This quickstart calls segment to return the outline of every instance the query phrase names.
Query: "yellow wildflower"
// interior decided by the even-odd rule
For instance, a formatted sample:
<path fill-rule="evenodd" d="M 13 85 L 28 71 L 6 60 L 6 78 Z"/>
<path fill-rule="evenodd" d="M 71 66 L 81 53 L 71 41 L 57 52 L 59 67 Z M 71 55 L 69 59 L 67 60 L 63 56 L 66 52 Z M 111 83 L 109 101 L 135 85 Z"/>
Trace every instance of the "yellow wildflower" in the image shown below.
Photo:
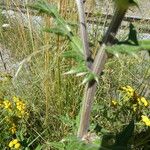
<path fill-rule="evenodd" d="M 134 91 L 134 90 L 131 86 L 127 85 L 126 87 L 128 91 Z"/>
<path fill-rule="evenodd" d="M 128 97 L 130 98 L 134 96 L 134 94 L 135 90 L 130 86 L 128 85 L 125 87 L 121 87 L 120 89 L 127 94 Z"/>
<path fill-rule="evenodd" d="M 17 130 L 16 127 L 17 126 L 13 123 L 11 129 L 10 127 L 10 131 L 13 133 L 11 134 L 15 134 Z"/>
<path fill-rule="evenodd" d="M 15 139 L 12 141 L 14 145 L 18 143 L 18 139 Z"/>
<path fill-rule="evenodd" d="M 25 104 L 21 101 L 19 101 L 15 104 L 18 106 L 16 106 L 19 111 L 21 111 L 25 110 Z"/>
<path fill-rule="evenodd" d="M 128 89 L 125 87 L 121 87 L 121 89 L 122 91 L 126 91 Z"/>
<path fill-rule="evenodd" d="M 139 105 L 143 105 L 142 104 L 146 107 L 148 106 L 148 102 L 147 101 L 144 97 L 140 97 L 139 99 L 138 97 L 138 101 Z"/>
<path fill-rule="evenodd" d="M 127 91 L 126 91 L 128 96 L 131 97 L 135 96 L 134 95 L 135 90 L 131 87 L 129 86 L 127 86 Z"/>
<path fill-rule="evenodd" d="M 13 101 L 16 103 L 16 107 L 18 111 L 17 114 L 20 119 L 23 115 L 25 115 L 26 111 L 24 110 L 26 110 L 26 106 L 24 102 L 22 101 L 17 97 L 13 97 Z"/>
<path fill-rule="evenodd" d="M 126 92 L 128 97 L 130 97 L 130 98 L 134 96 L 134 92 L 128 91 Z"/>
<path fill-rule="evenodd" d="M 116 100 L 112 100 L 111 102 L 112 106 L 116 106 L 117 105 L 117 101 Z"/>
<path fill-rule="evenodd" d="M 150 119 L 146 116 L 142 115 L 141 117 L 143 122 L 144 122 L 146 126 L 150 126 Z"/>
<path fill-rule="evenodd" d="M 21 145 L 20 143 L 16 143 L 14 147 L 15 149 L 19 149 Z"/>
<path fill-rule="evenodd" d="M 5 100 L 4 102 L 3 100 L 4 108 L 6 109 L 10 109 L 11 107 L 11 102 L 9 100 Z"/>
<path fill-rule="evenodd" d="M 13 145 L 13 141 L 11 141 L 8 146 L 11 148 L 12 148 L 14 144 Z"/>
<path fill-rule="evenodd" d="M 19 98 L 15 96 L 14 95 L 13 100 L 14 102 L 18 102 L 19 100 Z"/>
<path fill-rule="evenodd" d="M 10 142 L 8 146 L 11 148 L 18 149 L 19 149 L 21 145 L 18 140 L 19 139 L 15 139 L 11 141 Z"/>

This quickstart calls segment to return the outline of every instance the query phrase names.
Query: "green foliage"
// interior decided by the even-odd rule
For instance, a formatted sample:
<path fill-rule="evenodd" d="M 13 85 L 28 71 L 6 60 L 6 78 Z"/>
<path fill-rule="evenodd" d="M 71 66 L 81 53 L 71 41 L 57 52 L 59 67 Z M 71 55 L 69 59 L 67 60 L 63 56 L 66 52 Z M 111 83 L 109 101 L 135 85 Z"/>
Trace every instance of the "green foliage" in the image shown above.
<path fill-rule="evenodd" d="M 65 52 L 63 56 L 64 56 L 67 58 L 73 58 L 77 64 L 76 67 L 71 67 L 73 68 L 69 71 L 64 74 L 75 74 L 78 76 L 83 75 L 81 76 L 85 76 L 82 83 L 80 84 L 84 84 L 94 79 L 97 81 L 98 81 L 97 77 L 90 71 L 86 65 L 86 60 L 85 62 L 83 51 L 83 47 L 81 42 L 78 36 L 79 35 L 74 34 L 72 28 L 71 28 L 72 26 L 65 21 L 59 14 L 56 7 L 51 6 L 50 4 L 43 1 L 37 1 L 33 6 L 29 6 L 32 8 L 39 11 L 39 13 L 44 13 L 48 15 L 49 15 L 54 18 L 55 23 L 55 27 L 53 28 L 48 29 L 44 29 L 45 32 L 53 33 L 58 35 L 65 36 L 69 41 L 71 48 L 71 50 Z"/>
<path fill-rule="evenodd" d="M 66 138 L 59 142 L 51 142 L 48 144 L 52 147 L 57 149 L 58 150 L 86 150 L 84 149 L 89 150 L 98 150 L 99 146 L 97 145 L 91 144 L 87 144 L 73 136 L 69 136 L 71 137 Z"/>
<path fill-rule="evenodd" d="M 43 1 L 38 0 L 34 5 L 28 5 L 29 7 L 35 10 L 39 11 L 39 13 L 43 13 L 51 16 L 55 18 L 59 18 L 57 19 L 60 21 L 59 19 L 60 19 L 59 16 L 59 14 L 55 5 L 49 5 L 51 4 L 44 2 L 46 1 L 41 0 Z"/>
<path fill-rule="evenodd" d="M 134 129 L 134 121 L 132 120 L 121 132 L 116 135 L 116 137 L 113 135 L 108 133 L 104 135 L 101 138 L 95 139 L 91 142 L 93 143 L 87 143 L 84 141 L 82 141 L 76 137 L 72 136 L 69 137 L 61 140 L 60 142 L 52 142 L 48 143 L 49 146 L 57 149 L 58 150 L 92 150 L 107 150 L 105 149 L 112 150 L 125 150 L 130 149 L 131 144 L 130 146 L 129 142 L 132 137 Z M 115 141 L 114 144 L 110 144 L 109 142 L 110 140 L 113 141 Z"/>
<path fill-rule="evenodd" d="M 69 23 L 58 13 L 57 7 L 54 5 L 39 1 L 35 9 L 54 18 L 51 28 L 47 27 L 42 30 L 47 32 L 29 32 L 28 28 L 24 28 L 17 21 L 13 24 L 10 23 L 11 27 L 7 32 L 7 30 L 3 31 L 0 26 L 0 42 L 9 49 L 14 60 L 18 64 L 22 59 L 26 60 L 23 67 L 20 70 L 17 80 L 12 84 L 12 78 L 14 78 L 14 74 L 6 74 L 0 73 L 0 100 L 8 99 L 10 100 L 14 95 L 18 95 L 23 98 L 29 107 L 28 112 L 29 110 L 30 115 L 28 120 L 21 120 L 18 124 L 19 129 L 16 135 L 12 135 L 9 130 L 9 126 L 4 120 L 7 112 L 1 109 L 0 122 L 1 132 L 0 145 L 0 149 L 8 149 L 9 142 L 14 138 L 13 136 L 17 137 L 22 146 L 21 148 L 27 150 L 38 149 L 36 150 L 45 149 L 73 149 L 82 150 L 87 149 L 92 150 L 96 150 L 100 149 L 100 144 L 102 150 L 111 149 L 110 147 L 113 146 L 118 148 L 117 144 L 121 144 L 124 139 L 128 147 L 132 146 L 136 149 L 149 148 L 149 129 L 141 120 L 141 114 L 148 116 L 149 114 L 149 107 L 141 106 L 137 106 L 137 111 L 133 112 L 132 98 L 125 101 L 127 93 L 118 93 L 118 87 L 129 84 L 134 86 L 139 96 L 144 96 L 147 91 L 150 75 L 150 63 L 144 56 L 140 55 L 136 58 L 126 55 L 120 55 L 119 59 L 117 58 L 110 59 L 105 66 L 104 73 L 101 78 L 99 78 L 99 84 L 91 117 L 92 121 L 91 132 L 95 132 L 92 129 L 95 124 L 99 124 L 102 128 L 98 133 L 100 138 L 96 141 L 86 144 L 73 136 L 68 137 L 68 135 L 75 135 L 79 121 L 78 114 L 83 92 L 82 86 L 76 86 L 83 82 L 87 82 L 93 78 L 98 78 L 98 77 L 87 70 L 84 59 L 81 41 L 74 30 L 75 26 Z M 130 54 L 139 51 L 138 49 L 149 49 L 150 42 L 149 40 L 139 41 L 136 45 L 136 34 L 134 34 L 134 30 L 132 27 L 132 35 L 131 30 L 127 40 L 128 44 L 123 43 L 119 43 L 110 48 L 111 53 L 121 53 Z M 49 105 L 47 122 L 45 123 L 46 84 L 47 85 L 49 94 L 47 99 Z M 70 69 L 78 76 L 85 75 L 85 79 L 79 78 L 75 78 L 72 76 L 67 77 L 62 74 Z M 136 117 L 135 124 L 135 131 L 131 137 L 131 132 L 133 128 L 132 124 L 127 125 L 132 117 Z M 49 49 L 48 53 L 50 57 L 49 63 L 46 63 L 45 56 L 45 49 Z M 32 49 L 30 34 L 33 34 L 35 50 Z M 43 34 L 50 34 L 52 38 L 45 41 Z M 0 24 L 7 23 L 6 17 L 5 20 L 0 18 Z M 56 42 L 57 36 L 61 36 L 62 43 L 57 41 Z M 111 100 L 114 99 L 117 101 L 117 105 L 112 105 Z M 148 94 L 145 99 L 149 102 L 150 98 Z M 62 55 L 70 59 L 63 59 Z M 67 18 L 70 14 L 66 11 Z M 43 46 L 46 42 L 50 45 Z M 49 67 L 45 69 L 45 63 Z M 60 45 L 60 49 L 58 51 L 58 45 Z M 126 126 L 123 131 L 120 130 Z M 41 9 L 38 8 L 42 5 L 43 5 Z M 117 139 L 114 138 L 116 134 Z"/>
<path fill-rule="evenodd" d="M 107 47 L 107 51 L 110 53 L 114 54 L 119 53 L 130 54 L 134 54 L 140 51 L 144 51 L 145 50 L 150 51 L 150 40 L 139 40 L 138 42 L 137 33 L 137 32 L 133 24 L 131 23 L 130 22 L 129 31 L 129 32 L 127 40 L 123 41 L 118 41 L 115 45 L 109 46 Z"/>

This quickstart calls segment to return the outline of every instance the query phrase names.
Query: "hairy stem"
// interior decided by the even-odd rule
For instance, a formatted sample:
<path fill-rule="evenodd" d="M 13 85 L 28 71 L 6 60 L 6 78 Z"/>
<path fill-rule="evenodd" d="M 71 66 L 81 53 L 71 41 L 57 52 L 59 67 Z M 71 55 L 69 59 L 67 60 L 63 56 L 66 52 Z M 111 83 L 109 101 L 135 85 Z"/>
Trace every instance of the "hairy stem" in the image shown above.
<path fill-rule="evenodd" d="M 103 38 L 101 47 L 97 54 L 95 59 L 94 62 L 92 70 L 93 72 L 94 73 L 98 75 L 101 73 L 104 67 L 106 60 L 107 62 L 108 57 L 106 52 L 105 49 L 108 44 L 113 44 L 115 37 L 119 27 L 120 27 L 122 21 L 125 15 L 128 8 L 124 9 L 122 9 L 116 8 L 116 10 L 113 17 L 109 27 L 106 33 Z M 93 102 L 96 90 L 96 86 L 97 84 L 95 80 L 88 82 L 85 88 L 84 97 L 81 113 L 80 126 L 79 124 L 78 135 L 76 135 L 80 138 L 82 138 L 87 134 L 89 126 L 90 119 L 90 115 Z"/>
<path fill-rule="evenodd" d="M 86 61 L 86 65 L 87 65 L 89 69 L 91 69 L 92 63 L 91 52 L 89 47 L 88 36 L 87 27 L 85 19 L 85 15 L 84 6 L 83 0 L 76 0 L 77 8 L 78 8 L 78 12 L 80 23 L 80 28 L 82 43 L 83 43 L 84 55 Z"/>

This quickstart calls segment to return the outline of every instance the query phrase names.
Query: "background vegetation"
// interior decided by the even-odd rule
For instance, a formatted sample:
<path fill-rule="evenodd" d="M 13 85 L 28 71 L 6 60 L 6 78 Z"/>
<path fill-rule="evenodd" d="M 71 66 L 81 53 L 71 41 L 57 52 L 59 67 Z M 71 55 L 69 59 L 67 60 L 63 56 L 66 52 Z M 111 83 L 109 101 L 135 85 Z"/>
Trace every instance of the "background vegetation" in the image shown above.
<path fill-rule="evenodd" d="M 83 78 L 72 75 L 64 75 L 64 73 L 71 69 L 75 62 L 71 59 L 66 59 L 63 54 L 71 49 L 69 42 L 63 36 L 41 31 L 45 27 L 54 27 L 53 19 L 46 15 L 42 15 L 42 21 L 41 25 L 32 22 L 32 14 L 29 8 L 25 7 L 27 11 L 27 19 L 16 19 L 7 16 L 0 12 L 0 42 L 4 59 L 6 54 L 11 58 L 8 64 L 6 62 L 6 68 L 0 71 L 0 107 L 3 107 L 0 110 L 0 128 L 2 132 L 0 134 L 0 149 L 8 149 L 8 147 L 14 147 L 18 143 L 20 144 L 19 149 L 26 149 L 66 149 L 72 150 L 77 149 L 96 149 L 100 144 L 100 140 L 104 134 L 108 134 L 113 137 L 122 130 L 124 126 L 128 125 L 133 116 L 136 116 L 135 129 L 134 134 L 130 142 L 133 149 L 150 149 L 149 127 L 141 121 L 141 114 L 149 115 L 149 102 L 150 96 L 149 92 L 150 74 L 150 64 L 149 57 L 146 52 L 140 52 L 135 55 L 118 54 L 118 57 L 113 58 L 108 61 L 103 72 L 103 75 L 99 77 L 99 84 L 92 111 L 90 130 L 94 137 L 92 138 L 100 137 L 97 144 L 83 148 L 77 147 L 78 145 L 85 146 L 74 139 L 73 135 L 76 135 L 77 129 L 79 122 L 79 115 L 81 103 L 83 96 L 83 85 L 81 85 Z M 86 1 L 86 9 L 98 20 L 97 24 L 91 23 L 89 26 L 89 36 L 91 49 L 94 55 L 99 47 L 99 41 L 103 34 L 106 19 L 102 17 L 102 12 L 95 4 L 94 0 Z M 76 34 L 80 34 L 77 27 L 78 21 L 78 17 L 76 11 L 76 5 L 74 1 L 66 0 L 49 0 L 49 2 L 54 4 L 58 7 L 60 15 L 68 22 L 73 24 L 73 30 Z M 139 97 L 145 97 L 148 103 L 148 106 L 140 106 L 139 111 L 133 111 L 133 106 L 130 102 L 131 96 L 126 102 L 127 93 L 120 88 L 130 85 L 136 92 Z M 124 30 L 117 35 L 123 39 L 127 37 L 127 31 L 125 26 Z M 63 142 L 68 135 L 73 141 L 71 144 Z M 111 137 L 108 143 L 114 143 Z M 4 24 L 9 24 L 9 27 L 4 27 Z M 16 143 L 12 140 L 19 139 Z M 99 26 L 101 22 L 105 22 L 101 26 Z M 15 6 L 19 4 L 16 0 Z M 12 15 L 17 16 L 17 12 Z M 65 148 L 64 143 L 68 144 Z M 11 140 L 13 144 L 10 145 Z M 10 107 L 11 111 L 8 110 Z M 9 10 L 9 2 L 8 7 Z"/>

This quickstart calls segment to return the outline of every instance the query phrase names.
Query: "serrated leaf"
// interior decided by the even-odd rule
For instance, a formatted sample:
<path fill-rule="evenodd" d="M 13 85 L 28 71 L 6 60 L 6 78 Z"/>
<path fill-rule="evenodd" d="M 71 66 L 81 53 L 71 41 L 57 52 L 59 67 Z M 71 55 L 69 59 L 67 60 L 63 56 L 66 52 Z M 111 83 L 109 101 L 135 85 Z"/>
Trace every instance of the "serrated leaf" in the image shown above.
<path fill-rule="evenodd" d="M 27 6 L 35 10 L 39 11 L 39 13 L 43 13 L 51 16 L 54 17 L 54 18 L 59 16 L 59 14 L 56 6 L 48 3 L 42 0 L 40 0 L 38 1 L 32 5 L 29 5 Z"/>
<path fill-rule="evenodd" d="M 83 80 L 81 84 L 82 85 L 87 83 L 93 80 L 95 80 L 98 84 L 99 81 L 97 75 L 96 75 L 91 72 L 89 72 L 85 78 Z"/>
<path fill-rule="evenodd" d="M 63 36 L 69 35 L 68 34 L 63 28 L 59 27 L 55 27 L 53 28 L 48 29 L 50 28 L 47 29 L 47 28 L 43 30 L 43 31 L 52 33 Z"/>
<path fill-rule="evenodd" d="M 86 72 L 81 72 L 76 74 L 77 77 L 86 75 L 88 73 Z"/>
<path fill-rule="evenodd" d="M 65 51 L 63 54 L 64 57 L 68 58 L 72 58 L 77 62 L 83 62 L 84 60 L 83 55 L 81 55 L 81 54 L 76 52 L 76 51 L 71 50 L 69 51 Z"/>
<path fill-rule="evenodd" d="M 39 13 L 46 14 L 54 18 L 57 23 L 57 25 L 59 25 L 63 27 L 65 27 L 63 28 L 68 30 L 66 31 L 70 30 L 70 28 L 64 19 L 59 15 L 58 8 L 54 5 L 49 3 L 42 0 L 40 0 L 36 2 L 32 5 L 29 5 L 29 7 L 33 9 L 38 11 Z"/>
<path fill-rule="evenodd" d="M 76 23 L 74 23 L 67 21 L 67 24 L 72 27 L 74 28 L 78 28 L 78 24 Z"/>
<path fill-rule="evenodd" d="M 78 73 L 76 74 L 83 72 L 87 72 L 87 67 L 85 65 L 79 64 L 78 66 L 74 67 L 69 71 L 63 74 L 66 74 L 64 75 L 70 74 L 74 74 Z"/>
<path fill-rule="evenodd" d="M 73 50 L 77 51 L 77 52 L 82 54 L 83 56 L 83 47 L 80 39 L 76 36 L 72 36 L 71 41 L 71 45 L 73 49 Z"/>
<path fill-rule="evenodd" d="M 78 71 L 74 69 L 73 69 L 65 73 L 63 74 L 66 75 L 78 73 Z"/>

